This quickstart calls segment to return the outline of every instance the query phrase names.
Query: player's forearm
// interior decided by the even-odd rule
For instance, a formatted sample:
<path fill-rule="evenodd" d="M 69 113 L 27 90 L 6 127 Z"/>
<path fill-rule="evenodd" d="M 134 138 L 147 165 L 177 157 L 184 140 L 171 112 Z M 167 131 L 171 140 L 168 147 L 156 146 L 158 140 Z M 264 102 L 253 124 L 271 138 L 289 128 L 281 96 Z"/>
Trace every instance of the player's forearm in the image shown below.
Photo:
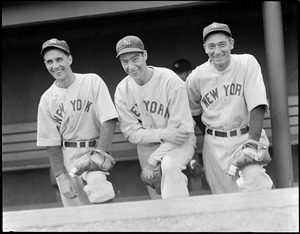
<path fill-rule="evenodd" d="M 160 135 L 160 129 L 146 129 L 140 128 L 137 130 L 133 131 L 129 133 L 127 138 L 131 143 L 135 143 L 135 144 L 139 143 L 144 144 L 155 143 L 159 143 L 161 142 Z"/>
<path fill-rule="evenodd" d="M 66 172 L 66 170 L 64 164 L 63 156 L 62 151 L 62 147 L 60 146 L 50 146 L 52 147 L 47 147 L 47 150 L 51 167 L 53 174 L 56 177 L 65 172 Z"/>
<path fill-rule="evenodd" d="M 115 130 L 116 128 L 117 120 L 116 118 L 107 121 L 102 124 L 100 129 L 99 140 L 97 148 L 98 148 L 107 152 L 111 153 L 112 143 Z"/>
<path fill-rule="evenodd" d="M 166 143 L 162 143 L 149 157 L 147 162 L 152 165 L 156 166 L 157 165 L 159 161 L 161 161 L 164 156 L 169 152 L 178 147 L 174 144 Z"/>
<path fill-rule="evenodd" d="M 201 114 L 197 116 L 193 116 L 193 118 L 197 125 L 200 129 L 201 130 L 203 135 L 205 134 L 205 129 L 206 127 L 202 121 L 202 114 Z"/>
<path fill-rule="evenodd" d="M 265 111 L 265 106 L 263 105 L 259 105 L 251 110 L 250 112 L 249 131 L 249 139 L 253 139 L 254 140 L 259 141 L 261 134 L 261 132 L 263 127 L 263 123 Z"/>

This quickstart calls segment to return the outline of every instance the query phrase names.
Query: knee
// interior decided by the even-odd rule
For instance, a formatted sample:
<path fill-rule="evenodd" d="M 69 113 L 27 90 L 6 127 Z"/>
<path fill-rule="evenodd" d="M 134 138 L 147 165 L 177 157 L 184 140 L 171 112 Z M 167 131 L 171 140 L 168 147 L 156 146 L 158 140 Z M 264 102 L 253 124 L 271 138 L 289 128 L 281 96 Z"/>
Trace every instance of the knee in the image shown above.
<path fill-rule="evenodd" d="M 176 163 L 174 161 L 171 157 L 167 157 L 167 156 L 163 158 L 161 162 L 161 166 L 163 174 L 164 173 L 168 173 L 174 171 L 174 170 L 176 167 Z"/>
<path fill-rule="evenodd" d="M 91 203 L 101 203 L 114 198 L 115 197 L 115 193 L 112 184 L 108 181 L 106 180 L 106 176 L 102 173 L 98 171 L 87 172 L 84 179 L 86 180 L 87 184 L 84 188 L 84 190 L 86 193 Z"/>
<path fill-rule="evenodd" d="M 236 181 L 241 191 L 253 191 L 258 190 L 271 189 L 273 185 L 273 181 L 272 180 L 266 172 L 262 165 L 258 165 L 254 164 L 253 165 L 249 165 L 247 166 L 242 170 L 241 177 Z"/>

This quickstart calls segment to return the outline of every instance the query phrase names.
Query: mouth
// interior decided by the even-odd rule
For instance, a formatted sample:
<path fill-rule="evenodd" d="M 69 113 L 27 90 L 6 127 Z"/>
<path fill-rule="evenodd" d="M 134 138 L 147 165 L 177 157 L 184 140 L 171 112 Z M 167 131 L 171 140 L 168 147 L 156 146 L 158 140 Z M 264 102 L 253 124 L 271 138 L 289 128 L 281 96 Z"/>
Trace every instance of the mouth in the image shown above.
<path fill-rule="evenodd" d="M 226 56 L 217 56 L 219 57 L 214 57 L 214 60 L 217 61 L 223 61 L 225 57 Z"/>
<path fill-rule="evenodd" d="M 221 59 L 225 57 L 225 55 L 224 54 L 220 55 L 214 56 L 215 59 Z"/>
<path fill-rule="evenodd" d="M 138 75 L 140 69 L 138 69 L 136 70 L 129 73 L 134 76 Z"/>
<path fill-rule="evenodd" d="M 53 72 L 54 74 L 58 76 L 62 74 L 62 71 L 57 71 Z"/>

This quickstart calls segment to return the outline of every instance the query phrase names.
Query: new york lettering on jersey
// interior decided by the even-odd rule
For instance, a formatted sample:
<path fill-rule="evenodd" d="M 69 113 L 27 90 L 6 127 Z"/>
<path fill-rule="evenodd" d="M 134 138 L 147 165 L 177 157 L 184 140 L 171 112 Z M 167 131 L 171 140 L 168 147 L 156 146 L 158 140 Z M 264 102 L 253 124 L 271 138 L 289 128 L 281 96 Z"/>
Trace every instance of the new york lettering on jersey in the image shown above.
<path fill-rule="evenodd" d="M 79 112 L 83 110 L 85 112 L 89 112 L 91 108 L 91 106 L 93 102 L 86 100 L 76 99 L 72 101 L 72 100 L 69 101 L 71 105 L 72 109 L 73 112 L 77 111 Z M 59 124 L 61 124 L 63 117 L 65 113 L 64 105 L 62 102 L 58 107 L 53 116 L 53 120 Z"/>
<path fill-rule="evenodd" d="M 223 88 L 225 92 L 225 96 L 243 96 L 243 87 L 241 84 L 235 83 L 233 83 L 229 85 L 223 85 Z M 217 86 L 216 88 L 203 95 L 202 100 L 201 100 L 203 104 L 205 104 L 206 107 L 208 107 L 215 101 L 219 99 L 219 94 Z"/>
<path fill-rule="evenodd" d="M 147 101 L 143 100 L 143 104 L 145 108 L 146 112 L 148 112 L 152 114 L 156 114 L 164 117 L 165 118 L 169 118 L 169 114 L 168 107 L 166 107 L 162 104 L 155 101 Z M 138 119 L 140 116 L 140 114 L 138 110 L 138 105 L 136 104 L 130 108 L 130 110 Z"/>

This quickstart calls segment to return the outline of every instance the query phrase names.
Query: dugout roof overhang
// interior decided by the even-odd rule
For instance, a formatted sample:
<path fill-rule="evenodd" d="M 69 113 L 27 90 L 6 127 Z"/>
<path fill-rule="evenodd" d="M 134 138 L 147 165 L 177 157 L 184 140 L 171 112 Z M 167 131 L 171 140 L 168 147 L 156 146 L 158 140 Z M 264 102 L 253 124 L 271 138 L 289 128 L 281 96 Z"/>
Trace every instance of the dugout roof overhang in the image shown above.
<path fill-rule="evenodd" d="M 132 13 L 138 13 L 172 9 L 182 8 L 194 6 L 209 5 L 219 3 L 223 3 L 218 1 L 2 1 L 2 28 L 7 28 L 17 26 L 25 26 L 45 23 L 58 22 L 63 20 L 84 19 L 90 17 L 109 16 L 114 15 L 114 16 Z"/>

